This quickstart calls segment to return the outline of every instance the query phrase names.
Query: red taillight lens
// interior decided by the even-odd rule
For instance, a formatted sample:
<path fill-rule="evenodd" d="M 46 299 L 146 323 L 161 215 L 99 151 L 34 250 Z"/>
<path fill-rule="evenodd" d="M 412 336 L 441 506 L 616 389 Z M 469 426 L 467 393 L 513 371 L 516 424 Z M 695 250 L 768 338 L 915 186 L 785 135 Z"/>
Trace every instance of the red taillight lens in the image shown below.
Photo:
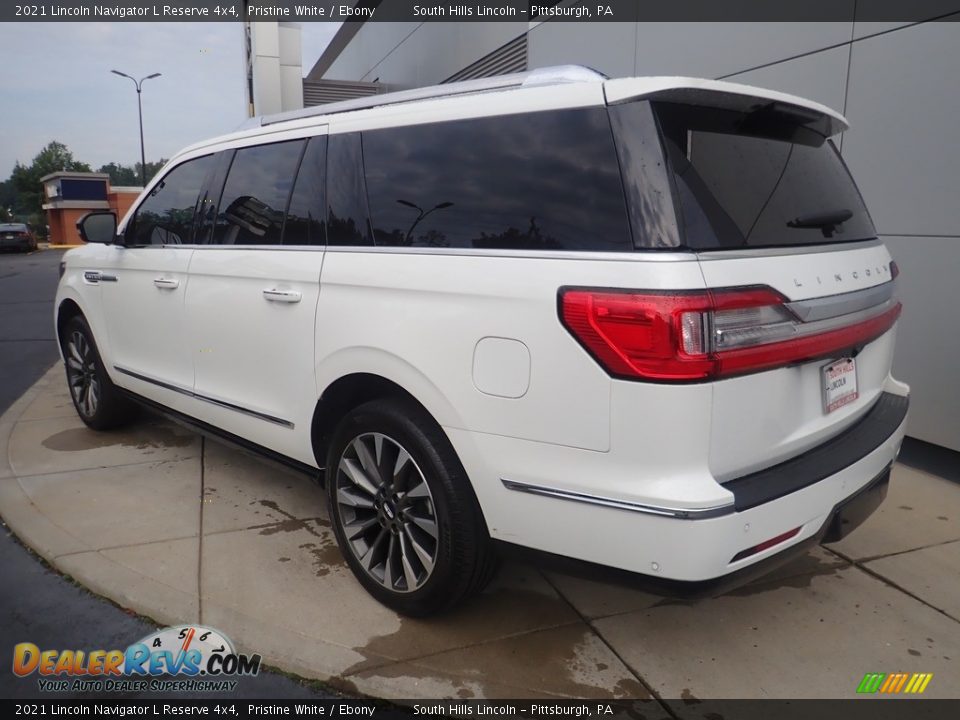
<path fill-rule="evenodd" d="M 563 324 L 609 373 L 618 377 L 666 382 L 694 382 L 764 370 L 831 355 L 868 343 L 891 328 L 900 314 L 900 303 L 892 302 L 886 307 L 851 319 L 850 323 L 801 323 L 787 308 L 784 296 L 769 287 L 749 287 L 697 292 L 637 292 L 597 289 L 561 289 L 559 313 Z"/>

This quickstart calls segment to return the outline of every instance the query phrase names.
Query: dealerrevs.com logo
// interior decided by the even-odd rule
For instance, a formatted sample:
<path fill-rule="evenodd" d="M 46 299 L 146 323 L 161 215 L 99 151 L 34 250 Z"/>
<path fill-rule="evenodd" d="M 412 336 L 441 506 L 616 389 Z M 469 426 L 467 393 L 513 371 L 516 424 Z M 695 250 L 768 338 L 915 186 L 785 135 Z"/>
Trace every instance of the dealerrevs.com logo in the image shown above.
<path fill-rule="evenodd" d="M 217 630 L 202 626 L 178 626 L 163 629 L 145 637 L 122 650 L 41 650 L 36 644 L 25 642 L 14 645 L 13 671 L 18 677 L 25 678 L 37 674 L 39 690 L 50 692 L 234 691 L 238 683 L 236 677 L 258 675 L 261 657 L 256 654 L 250 656 L 237 653 L 229 639 Z"/>

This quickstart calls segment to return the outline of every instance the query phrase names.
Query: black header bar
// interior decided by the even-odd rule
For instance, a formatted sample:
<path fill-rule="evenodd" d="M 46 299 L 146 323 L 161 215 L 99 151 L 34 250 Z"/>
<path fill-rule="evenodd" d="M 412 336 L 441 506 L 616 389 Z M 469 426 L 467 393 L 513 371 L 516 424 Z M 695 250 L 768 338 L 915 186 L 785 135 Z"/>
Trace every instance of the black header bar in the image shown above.
<path fill-rule="evenodd" d="M 486 22 L 715 22 L 725 21 L 748 22 L 886 22 L 907 23 L 931 20 L 960 20 L 960 0 L 608 0 L 604 1 L 556 0 L 359 0 L 125 0 L 62 0 L 27 2 L 5 0 L 0 7 L 0 22 L 102 22 L 106 21 L 211 22 L 236 21 L 337 22 L 468 22 L 475 21 Z"/>

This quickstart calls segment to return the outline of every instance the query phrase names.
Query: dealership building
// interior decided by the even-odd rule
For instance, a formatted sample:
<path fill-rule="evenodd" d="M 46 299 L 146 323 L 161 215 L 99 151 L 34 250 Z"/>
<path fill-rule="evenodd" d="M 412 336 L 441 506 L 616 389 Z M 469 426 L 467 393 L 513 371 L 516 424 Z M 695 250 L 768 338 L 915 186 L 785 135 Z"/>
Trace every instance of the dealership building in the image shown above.
<path fill-rule="evenodd" d="M 900 267 L 899 292 L 904 304 L 895 361 L 895 375 L 913 385 L 913 400 L 908 432 L 912 437 L 960 451 L 960 323 L 955 292 L 960 276 L 960 205 L 956 177 L 960 162 L 960 144 L 956 140 L 960 96 L 947 81 L 960 73 L 960 23 L 937 21 L 910 23 L 851 21 L 843 22 L 664 23 L 638 22 L 346 22 L 297 88 L 286 81 L 286 96 L 295 98 L 276 110 L 378 93 L 572 63 L 586 65 L 610 76 L 681 75 L 721 79 L 795 93 L 837 109 L 849 119 L 852 128 L 835 141 L 859 184 L 879 232 Z"/>

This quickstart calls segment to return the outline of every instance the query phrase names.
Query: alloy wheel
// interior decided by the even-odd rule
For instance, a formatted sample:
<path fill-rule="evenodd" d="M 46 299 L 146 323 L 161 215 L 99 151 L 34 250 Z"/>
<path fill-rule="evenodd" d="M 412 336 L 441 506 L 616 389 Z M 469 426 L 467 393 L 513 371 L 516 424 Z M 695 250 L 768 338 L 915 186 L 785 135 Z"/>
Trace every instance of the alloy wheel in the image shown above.
<path fill-rule="evenodd" d="M 367 433 L 355 437 L 345 448 L 340 458 L 336 474 L 336 500 L 338 513 L 346 543 L 366 574 L 391 592 L 408 593 L 421 588 L 431 575 L 435 566 L 439 545 L 437 521 L 433 497 L 424 475 L 408 452 L 395 440 L 381 433 Z"/>
<path fill-rule="evenodd" d="M 84 334 L 79 331 L 73 331 L 67 344 L 66 361 L 69 385 L 76 407 L 85 417 L 89 418 L 96 414 L 100 402 L 101 388 L 96 369 L 96 361 L 92 346 Z"/>

